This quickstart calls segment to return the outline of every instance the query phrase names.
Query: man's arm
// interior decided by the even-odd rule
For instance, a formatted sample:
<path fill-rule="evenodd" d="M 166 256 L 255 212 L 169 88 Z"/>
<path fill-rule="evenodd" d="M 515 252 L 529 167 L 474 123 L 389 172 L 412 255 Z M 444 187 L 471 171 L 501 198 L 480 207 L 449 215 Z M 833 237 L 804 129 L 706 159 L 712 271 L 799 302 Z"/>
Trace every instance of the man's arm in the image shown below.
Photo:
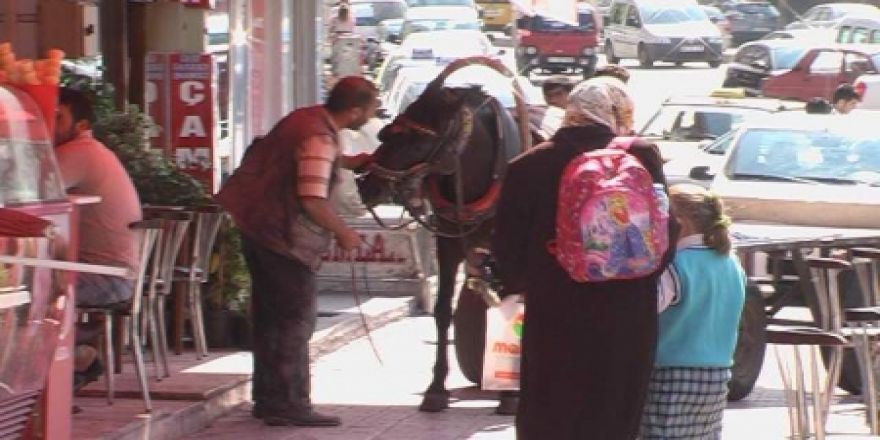
<path fill-rule="evenodd" d="M 339 157 L 341 167 L 350 170 L 357 172 L 361 172 L 362 168 L 372 162 L 372 155 L 365 153 L 360 153 L 356 155 L 343 155 Z"/>
<path fill-rule="evenodd" d="M 328 199 L 330 183 L 333 169 L 333 163 L 337 155 L 337 147 L 329 136 L 315 136 L 306 140 L 297 151 L 297 164 L 298 178 L 296 190 L 298 198 L 310 219 L 318 225 L 332 232 L 336 237 L 338 244 L 344 249 L 348 250 L 357 248 L 360 244 L 360 235 L 346 224 L 335 211 Z"/>

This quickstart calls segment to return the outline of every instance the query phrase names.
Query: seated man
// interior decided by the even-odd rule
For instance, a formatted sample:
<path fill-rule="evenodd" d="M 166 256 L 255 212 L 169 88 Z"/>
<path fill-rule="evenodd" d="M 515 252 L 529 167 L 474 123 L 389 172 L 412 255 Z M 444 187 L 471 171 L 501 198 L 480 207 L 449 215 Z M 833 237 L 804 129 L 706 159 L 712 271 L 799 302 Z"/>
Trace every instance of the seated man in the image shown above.
<path fill-rule="evenodd" d="M 102 198 L 98 204 L 82 206 L 79 229 L 79 260 L 87 263 L 125 267 L 136 270 L 138 263 L 138 236 L 129 229 L 129 223 L 141 220 L 142 216 L 139 198 L 131 179 L 115 154 L 105 146 L 92 137 L 91 128 L 95 115 L 89 100 L 83 93 L 70 89 L 61 89 L 55 131 L 55 152 L 65 186 L 70 194 L 94 195 Z M 77 307 L 102 306 L 128 302 L 134 293 L 134 281 L 118 277 L 86 273 L 81 273 L 77 275 L 76 292 L 76 303 Z M 78 347 L 77 371 L 89 370 L 93 372 L 98 371 L 94 351 Z M 78 340 L 78 344 L 86 344 L 91 341 Z M 92 362 L 81 359 L 92 357 Z"/>

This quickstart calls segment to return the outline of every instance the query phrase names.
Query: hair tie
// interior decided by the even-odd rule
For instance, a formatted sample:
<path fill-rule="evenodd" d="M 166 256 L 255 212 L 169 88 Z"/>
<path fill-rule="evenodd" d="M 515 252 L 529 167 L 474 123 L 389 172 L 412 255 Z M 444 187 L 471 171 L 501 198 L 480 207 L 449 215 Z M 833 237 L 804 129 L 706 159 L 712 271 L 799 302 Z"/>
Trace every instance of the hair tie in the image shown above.
<path fill-rule="evenodd" d="M 732 222 L 730 217 L 726 215 L 721 215 L 720 217 L 712 226 L 713 229 L 720 228 L 728 228 L 731 226 Z"/>

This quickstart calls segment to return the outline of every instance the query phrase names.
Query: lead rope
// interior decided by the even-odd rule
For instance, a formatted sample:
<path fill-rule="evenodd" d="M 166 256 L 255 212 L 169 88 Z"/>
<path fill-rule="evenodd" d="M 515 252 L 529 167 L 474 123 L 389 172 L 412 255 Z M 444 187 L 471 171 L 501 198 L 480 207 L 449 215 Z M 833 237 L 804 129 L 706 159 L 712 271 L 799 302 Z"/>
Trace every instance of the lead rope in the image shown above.
<path fill-rule="evenodd" d="M 356 275 L 356 269 L 354 255 L 351 253 L 349 259 L 351 271 L 351 275 L 352 293 L 361 318 L 361 322 L 365 332 L 366 337 L 376 358 L 380 365 L 384 366 L 382 359 L 374 340 L 365 315 L 362 308 L 362 304 L 357 286 Z M 370 248 L 373 248 L 370 244 L 362 240 L 362 242 Z M 365 286 L 367 277 L 365 266 L 364 274 Z M 369 295 L 369 287 L 367 284 L 367 292 Z"/>

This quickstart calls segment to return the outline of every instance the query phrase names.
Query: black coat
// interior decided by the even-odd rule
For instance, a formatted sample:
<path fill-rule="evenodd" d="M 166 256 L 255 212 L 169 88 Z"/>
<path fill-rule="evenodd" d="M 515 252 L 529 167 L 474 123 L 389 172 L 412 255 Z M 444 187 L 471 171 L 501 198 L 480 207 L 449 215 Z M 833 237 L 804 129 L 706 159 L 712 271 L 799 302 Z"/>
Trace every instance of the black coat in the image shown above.
<path fill-rule="evenodd" d="M 579 153 L 605 147 L 614 136 L 605 126 L 561 128 L 550 142 L 538 146 L 513 161 L 507 174 L 497 212 L 492 248 L 507 292 L 524 292 L 526 308 L 523 345 L 521 394 L 516 423 L 518 438 L 530 440 L 631 440 L 637 436 L 648 383 L 653 365 L 658 332 L 657 309 L 657 279 L 662 269 L 653 275 L 642 279 L 596 283 L 578 283 L 573 281 L 547 250 L 547 242 L 554 238 L 559 184 L 564 167 Z M 633 145 L 631 153 L 638 157 L 658 182 L 665 184 L 660 156 L 656 146 L 640 141 Z M 670 225 L 670 248 L 674 248 L 677 225 Z M 666 263 L 674 256 L 671 249 L 666 256 Z"/>

